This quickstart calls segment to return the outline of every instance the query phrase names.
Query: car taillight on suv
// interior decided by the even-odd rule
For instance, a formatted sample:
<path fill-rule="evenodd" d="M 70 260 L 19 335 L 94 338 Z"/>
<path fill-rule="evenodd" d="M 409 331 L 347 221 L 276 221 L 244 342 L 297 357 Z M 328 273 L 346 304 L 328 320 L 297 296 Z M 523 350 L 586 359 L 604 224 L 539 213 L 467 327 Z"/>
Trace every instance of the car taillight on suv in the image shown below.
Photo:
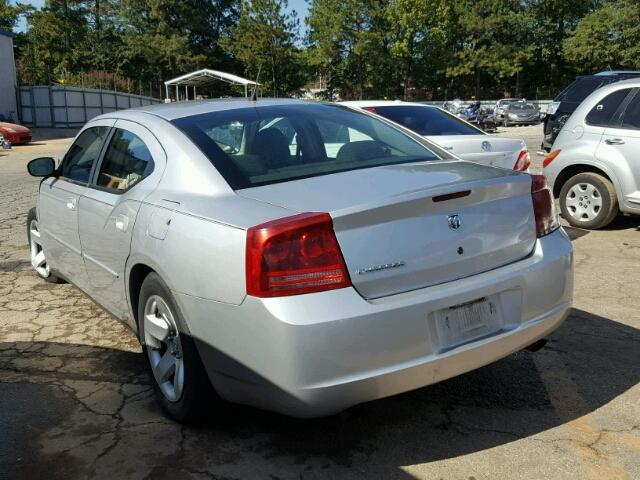
<path fill-rule="evenodd" d="M 248 294 L 258 297 L 272 297 L 303 294 L 347 287 L 352 285 L 347 269 L 333 229 L 332 219 L 328 213 L 303 213 L 271 221 L 249 228 L 247 232 L 246 253 L 246 286 Z"/>
<path fill-rule="evenodd" d="M 536 233 L 538 238 L 545 236 L 559 228 L 559 219 L 555 207 L 555 203 L 553 195 L 544 175 L 532 175 L 531 191 L 532 193 L 533 207 L 536 225 Z"/>

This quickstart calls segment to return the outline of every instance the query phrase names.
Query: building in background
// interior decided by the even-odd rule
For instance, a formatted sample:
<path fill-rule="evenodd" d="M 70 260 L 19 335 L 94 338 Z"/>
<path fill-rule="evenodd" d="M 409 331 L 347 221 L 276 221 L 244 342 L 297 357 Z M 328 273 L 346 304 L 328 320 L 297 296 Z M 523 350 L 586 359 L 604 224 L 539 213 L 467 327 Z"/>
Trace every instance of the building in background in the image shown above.
<path fill-rule="evenodd" d="M 16 100 L 16 89 L 17 85 L 15 64 L 13 42 L 13 34 L 4 30 L 0 30 L 0 119 L 18 121 L 17 105 Z"/>

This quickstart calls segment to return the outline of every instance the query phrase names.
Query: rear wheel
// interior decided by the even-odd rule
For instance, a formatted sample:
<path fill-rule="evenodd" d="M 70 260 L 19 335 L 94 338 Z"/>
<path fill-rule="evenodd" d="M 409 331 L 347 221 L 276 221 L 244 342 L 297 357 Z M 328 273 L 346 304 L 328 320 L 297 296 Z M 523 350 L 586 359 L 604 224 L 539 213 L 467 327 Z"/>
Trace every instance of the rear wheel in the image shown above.
<path fill-rule="evenodd" d="M 563 216 L 572 226 L 588 229 L 598 229 L 607 226 L 618 215 L 618 202 L 614 186 L 608 179 L 595 173 L 588 172 L 575 175 L 568 180 L 563 186 L 560 193 L 560 205 Z"/>
<path fill-rule="evenodd" d="M 36 211 L 35 207 L 29 210 L 27 220 L 27 234 L 30 251 L 30 258 L 31 264 L 38 276 L 50 283 L 63 283 L 63 280 L 52 274 L 49 264 L 45 256 L 41 241 L 41 235 L 36 214 Z"/>
<path fill-rule="evenodd" d="M 173 419 L 182 423 L 190 423 L 203 417 L 213 397 L 212 389 L 195 345 L 177 307 L 170 290 L 156 273 L 152 272 L 144 279 L 139 298 L 138 313 L 140 336 L 156 398 L 163 410 Z"/>

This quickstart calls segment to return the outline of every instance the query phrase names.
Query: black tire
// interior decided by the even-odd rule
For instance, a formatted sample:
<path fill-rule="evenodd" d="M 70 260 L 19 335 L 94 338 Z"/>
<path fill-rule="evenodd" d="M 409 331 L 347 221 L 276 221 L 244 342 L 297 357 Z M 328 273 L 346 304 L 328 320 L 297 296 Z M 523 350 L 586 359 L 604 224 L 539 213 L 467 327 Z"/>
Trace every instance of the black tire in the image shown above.
<path fill-rule="evenodd" d="M 31 225 L 32 221 L 38 221 L 37 216 L 36 208 L 34 207 L 28 211 L 26 226 L 27 232 L 27 240 L 30 247 L 31 247 Z M 39 277 L 47 282 L 56 284 L 65 283 L 63 279 L 59 277 L 52 272 L 50 272 L 48 276 L 42 275 L 41 273 L 34 269 L 35 272 Z"/>
<path fill-rule="evenodd" d="M 168 287 L 157 273 L 151 272 L 143 282 L 139 296 L 138 311 L 139 336 L 156 398 L 163 411 L 171 418 L 180 423 L 190 424 L 203 419 L 211 408 L 213 403 L 217 401 L 196 347 L 189 330 Z M 145 344 L 144 319 L 145 306 L 148 300 L 152 295 L 159 296 L 164 300 L 170 309 L 178 330 L 181 346 L 181 355 L 184 362 L 184 385 L 181 396 L 175 401 L 170 401 L 163 393 L 153 374 L 150 358 Z"/>
<path fill-rule="evenodd" d="M 606 178 L 598 174 L 590 172 L 575 175 L 565 182 L 561 189 L 559 201 L 562 215 L 572 226 L 587 229 L 599 229 L 607 226 L 615 219 L 619 211 L 617 196 L 613 184 Z M 588 184 L 594 186 L 598 191 L 602 200 L 602 206 L 594 219 L 590 220 L 580 221 L 571 214 L 567 205 L 567 197 L 571 189 L 578 184 Z"/>

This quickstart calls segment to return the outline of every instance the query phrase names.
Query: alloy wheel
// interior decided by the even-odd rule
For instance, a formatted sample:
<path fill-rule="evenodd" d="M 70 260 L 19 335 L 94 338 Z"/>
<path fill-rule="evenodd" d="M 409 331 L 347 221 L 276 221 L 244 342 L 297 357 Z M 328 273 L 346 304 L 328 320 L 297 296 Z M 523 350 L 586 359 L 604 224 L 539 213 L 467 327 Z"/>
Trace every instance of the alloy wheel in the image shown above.
<path fill-rule="evenodd" d="M 37 219 L 30 222 L 29 229 L 30 257 L 32 266 L 41 277 L 46 278 L 50 276 L 50 268 L 46 260 L 44 252 L 41 243 L 41 235 L 39 231 Z"/>
<path fill-rule="evenodd" d="M 152 295 L 147 299 L 144 310 L 144 334 L 147 353 L 153 375 L 163 395 L 171 402 L 176 402 L 181 398 L 184 387 L 184 363 L 182 346 L 179 333 L 172 312 L 164 299 L 157 295 Z"/>

